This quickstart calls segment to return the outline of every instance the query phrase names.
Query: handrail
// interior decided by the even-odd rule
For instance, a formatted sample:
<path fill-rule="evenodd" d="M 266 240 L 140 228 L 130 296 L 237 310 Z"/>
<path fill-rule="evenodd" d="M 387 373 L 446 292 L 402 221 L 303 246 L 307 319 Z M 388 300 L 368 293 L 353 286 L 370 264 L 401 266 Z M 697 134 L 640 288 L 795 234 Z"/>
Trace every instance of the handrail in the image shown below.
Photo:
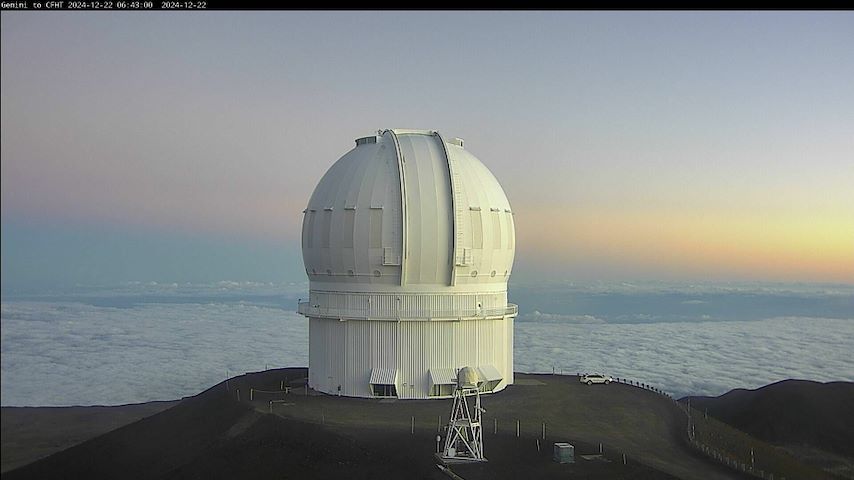
<path fill-rule="evenodd" d="M 387 320 L 410 319 L 443 319 L 476 318 L 513 316 L 518 315 L 518 306 L 514 304 L 508 304 L 504 307 L 496 307 L 470 308 L 449 310 L 405 309 L 398 311 L 392 311 L 368 308 L 367 309 L 330 307 L 318 304 L 312 305 L 307 301 L 298 303 L 297 313 L 311 317 L 366 319 Z"/>

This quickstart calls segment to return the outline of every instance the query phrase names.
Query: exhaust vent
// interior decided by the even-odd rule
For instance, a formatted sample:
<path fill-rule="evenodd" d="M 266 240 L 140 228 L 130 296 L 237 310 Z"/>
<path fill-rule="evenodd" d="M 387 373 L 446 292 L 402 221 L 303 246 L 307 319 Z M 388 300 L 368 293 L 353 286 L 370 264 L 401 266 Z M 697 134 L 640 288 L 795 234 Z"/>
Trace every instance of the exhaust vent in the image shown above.
<path fill-rule="evenodd" d="M 365 144 L 373 144 L 377 143 L 377 137 L 375 136 L 367 136 L 369 137 L 365 137 L 359 138 L 355 140 L 356 146 L 364 145 Z"/>

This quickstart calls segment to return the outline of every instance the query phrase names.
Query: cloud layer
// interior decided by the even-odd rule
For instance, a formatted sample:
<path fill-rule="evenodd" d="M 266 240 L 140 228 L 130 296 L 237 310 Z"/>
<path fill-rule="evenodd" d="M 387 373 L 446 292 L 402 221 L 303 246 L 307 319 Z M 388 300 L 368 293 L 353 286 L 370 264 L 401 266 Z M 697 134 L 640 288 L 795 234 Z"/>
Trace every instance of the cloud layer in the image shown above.
<path fill-rule="evenodd" d="M 553 367 L 566 373 L 587 372 L 602 372 L 651 384 L 677 396 L 690 395 L 718 395 L 734 388 L 754 388 L 787 378 L 796 378 L 823 381 L 841 380 L 854 381 L 854 361 L 849 353 L 854 349 L 854 320 L 795 317 L 783 317 L 756 321 L 690 322 L 579 325 L 544 322 L 517 322 L 515 337 L 515 370 L 526 372 L 551 372 Z"/>
<path fill-rule="evenodd" d="M 533 312 L 519 315 L 518 320 L 525 322 L 553 322 L 579 324 L 594 324 L 605 323 L 605 320 L 596 317 L 592 315 L 556 314 L 552 313 L 543 313 L 535 309 Z"/>
<path fill-rule="evenodd" d="M 98 307 L 79 303 L 3 302 L 2 308 L 2 405 L 109 405 L 178 398 L 195 394 L 225 379 L 227 370 L 232 375 L 273 367 L 306 365 L 308 356 L 308 330 L 306 319 L 282 309 L 237 303 L 185 304 L 147 304 L 128 308 Z"/>
<path fill-rule="evenodd" d="M 308 365 L 308 322 L 290 310 L 281 286 L 224 283 L 206 286 L 138 285 L 112 291 L 90 292 L 82 296 L 2 300 L 2 333 L 2 406 L 108 405 L 179 398 L 199 392 L 231 375 L 272 367 Z M 515 327 L 515 368 L 524 372 L 551 372 L 553 367 L 565 373 L 599 371 L 652 384 L 678 396 L 691 394 L 717 395 L 734 388 L 754 388 L 786 378 L 801 378 L 821 381 L 842 380 L 854 381 L 854 363 L 849 356 L 854 347 L 854 319 L 785 316 L 747 321 L 656 321 L 654 315 L 640 323 L 608 323 L 598 314 L 550 313 L 535 312 L 521 315 Z M 292 285 L 294 295 L 304 286 Z"/>

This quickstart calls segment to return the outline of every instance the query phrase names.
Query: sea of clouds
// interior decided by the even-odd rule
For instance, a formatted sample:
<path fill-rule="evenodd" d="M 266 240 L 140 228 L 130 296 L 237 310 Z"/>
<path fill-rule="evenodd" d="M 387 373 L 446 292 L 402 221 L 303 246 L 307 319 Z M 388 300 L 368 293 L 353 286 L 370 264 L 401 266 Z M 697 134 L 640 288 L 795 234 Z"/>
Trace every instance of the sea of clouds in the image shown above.
<path fill-rule="evenodd" d="M 198 393 L 224 380 L 226 376 L 277 367 L 306 365 L 308 356 L 308 327 L 304 318 L 280 308 L 239 303 L 173 304 L 144 304 L 123 308 L 94 306 L 80 303 L 2 302 L 2 406 L 111 405 L 180 398 Z"/>
<path fill-rule="evenodd" d="M 515 370 L 525 372 L 556 372 L 560 373 L 603 372 L 617 377 L 633 379 L 659 387 L 677 397 L 689 395 L 719 395 L 735 388 L 754 388 L 789 378 L 829 381 L 839 380 L 854 381 L 854 320 L 801 317 L 782 317 L 755 321 L 675 322 L 632 324 L 577 324 L 557 322 L 516 322 L 515 353 Z"/>
<path fill-rule="evenodd" d="M 272 285 L 247 282 L 223 282 L 207 285 L 149 283 L 38 295 L 5 295 L 0 308 L 2 343 L 0 402 L 5 406 L 111 405 L 180 398 L 196 394 L 232 375 L 278 367 L 308 365 L 308 322 L 293 311 L 305 284 Z M 577 311 L 550 313 L 530 308 L 515 322 L 515 370 L 525 372 L 601 372 L 649 383 L 675 395 L 719 395 L 733 388 L 754 388 L 786 378 L 854 381 L 854 316 L 835 318 L 784 316 L 738 320 L 713 320 L 701 310 L 728 293 L 715 292 L 712 296 L 655 291 L 633 294 L 659 298 L 642 301 L 656 305 L 665 297 L 671 303 L 699 309 L 689 322 L 684 314 L 659 317 L 649 311 L 628 315 L 593 306 L 588 314 Z M 834 313 L 833 305 L 850 300 L 847 290 L 817 293 Z M 607 293 L 597 289 L 590 294 L 598 298 Z M 587 297 L 579 296 L 575 303 L 583 305 Z M 625 295 L 624 289 L 612 295 Z"/>

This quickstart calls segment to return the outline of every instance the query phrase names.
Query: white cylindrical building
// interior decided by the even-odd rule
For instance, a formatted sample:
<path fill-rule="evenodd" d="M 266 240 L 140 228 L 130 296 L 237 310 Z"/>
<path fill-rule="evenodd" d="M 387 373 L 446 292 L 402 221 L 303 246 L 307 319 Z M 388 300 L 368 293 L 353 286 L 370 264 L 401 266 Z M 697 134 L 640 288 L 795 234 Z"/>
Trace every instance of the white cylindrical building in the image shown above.
<path fill-rule="evenodd" d="M 299 312 L 309 318 L 309 386 L 325 393 L 359 397 L 444 398 L 452 396 L 458 369 L 467 365 L 478 369 L 484 392 L 498 391 L 513 383 L 513 323 L 518 307 L 507 302 L 507 284 L 512 267 L 515 241 L 513 214 L 504 191 L 490 171 L 455 138 L 446 140 L 436 131 L 394 129 L 356 140 L 356 147 L 336 162 L 319 181 L 304 212 L 302 235 L 303 260 L 310 282 L 309 302 L 299 303 Z"/>

